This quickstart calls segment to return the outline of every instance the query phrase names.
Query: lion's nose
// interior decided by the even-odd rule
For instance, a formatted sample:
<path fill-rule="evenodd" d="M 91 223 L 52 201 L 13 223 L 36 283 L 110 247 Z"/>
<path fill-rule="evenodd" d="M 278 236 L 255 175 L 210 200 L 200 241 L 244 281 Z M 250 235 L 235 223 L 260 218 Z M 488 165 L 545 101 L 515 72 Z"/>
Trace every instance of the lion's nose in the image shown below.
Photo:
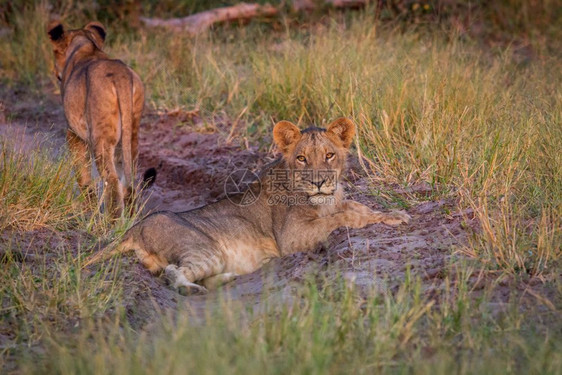
<path fill-rule="evenodd" d="M 312 181 L 312 184 L 316 185 L 319 190 L 323 184 L 324 184 L 325 180 L 320 180 L 322 181 Z"/>

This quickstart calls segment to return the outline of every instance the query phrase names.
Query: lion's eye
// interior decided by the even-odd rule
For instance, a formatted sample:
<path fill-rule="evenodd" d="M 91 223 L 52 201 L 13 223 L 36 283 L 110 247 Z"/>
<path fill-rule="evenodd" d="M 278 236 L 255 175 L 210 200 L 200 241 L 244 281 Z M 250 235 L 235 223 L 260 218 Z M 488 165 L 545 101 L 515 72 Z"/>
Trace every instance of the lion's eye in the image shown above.
<path fill-rule="evenodd" d="M 297 155 L 297 160 L 304 163 L 305 161 L 306 163 L 306 158 L 304 156 L 300 155 L 298 157 Z"/>
<path fill-rule="evenodd" d="M 329 153 L 327 153 L 326 156 L 326 160 L 328 160 L 332 159 L 335 155 L 335 153 L 331 152 Z"/>

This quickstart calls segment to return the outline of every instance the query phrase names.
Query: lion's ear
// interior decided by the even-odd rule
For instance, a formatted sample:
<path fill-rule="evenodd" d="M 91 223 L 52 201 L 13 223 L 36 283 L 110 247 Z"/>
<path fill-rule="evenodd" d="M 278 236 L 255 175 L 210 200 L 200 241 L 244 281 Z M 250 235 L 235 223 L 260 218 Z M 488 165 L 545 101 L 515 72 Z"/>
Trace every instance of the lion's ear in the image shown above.
<path fill-rule="evenodd" d="M 96 46 L 100 49 L 103 47 L 106 36 L 106 31 L 103 25 L 96 21 L 94 21 L 89 23 L 83 28 L 86 30 L 90 31 L 93 35 L 95 39 Z"/>
<path fill-rule="evenodd" d="M 288 150 L 289 146 L 293 144 L 299 140 L 301 136 L 301 133 L 297 126 L 292 123 L 288 121 L 282 121 L 277 123 L 274 127 L 273 132 L 273 138 L 275 143 L 281 152 L 285 154 Z"/>
<path fill-rule="evenodd" d="M 352 142 L 353 138 L 355 134 L 355 126 L 353 122 L 347 118 L 342 117 L 337 119 L 331 123 L 327 127 L 327 132 L 334 134 L 338 138 L 339 138 L 345 148 L 349 148 Z"/>
<path fill-rule="evenodd" d="M 48 26 L 47 28 L 47 32 L 51 41 L 53 44 L 58 43 L 64 38 L 65 32 L 63 25 L 58 21 L 51 21 Z"/>

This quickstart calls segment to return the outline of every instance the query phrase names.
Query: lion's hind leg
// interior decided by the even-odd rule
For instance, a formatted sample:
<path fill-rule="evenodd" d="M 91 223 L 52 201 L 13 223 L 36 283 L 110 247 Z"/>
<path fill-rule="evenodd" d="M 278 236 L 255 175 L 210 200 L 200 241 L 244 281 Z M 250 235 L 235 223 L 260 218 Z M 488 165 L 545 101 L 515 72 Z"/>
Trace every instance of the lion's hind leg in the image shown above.
<path fill-rule="evenodd" d="M 208 292 L 206 288 L 191 281 L 190 282 L 189 276 L 191 275 L 191 271 L 189 268 L 176 266 L 176 265 L 171 264 L 165 267 L 165 274 L 172 288 L 182 295 L 204 294 Z"/>
<path fill-rule="evenodd" d="M 212 290 L 217 288 L 235 279 L 238 275 L 234 273 L 224 273 L 213 276 L 212 276 L 202 280 L 202 283 L 207 289 Z"/>
<path fill-rule="evenodd" d="M 96 165 L 98 170 L 101 174 L 104 185 L 103 190 L 106 211 L 110 213 L 115 218 L 120 217 L 123 211 L 124 206 L 123 191 L 123 187 L 121 183 L 116 169 L 115 158 L 115 142 L 109 142 L 106 140 L 99 140 L 94 149 Z"/>
<path fill-rule="evenodd" d="M 169 265 L 164 269 L 171 286 L 181 294 L 185 295 L 190 294 L 197 294 L 206 293 L 207 289 L 200 285 L 194 283 L 207 279 L 215 277 L 219 275 L 223 275 L 224 265 L 224 261 L 217 251 L 203 249 L 196 251 L 187 251 L 179 261 L 179 266 L 173 265 Z M 216 278 L 217 283 L 220 278 Z"/>
<path fill-rule="evenodd" d="M 78 137 L 70 128 L 67 132 L 67 145 L 73 159 L 74 167 L 76 170 L 76 174 L 80 190 L 85 194 L 89 204 L 94 203 L 96 199 L 92 182 L 91 169 L 91 161 L 87 143 Z"/>
<path fill-rule="evenodd" d="M 134 176 L 137 167 L 138 153 L 138 136 L 141 118 L 142 106 L 139 111 L 133 114 L 132 132 L 131 136 L 133 136 L 129 145 L 123 144 L 122 147 L 130 147 L 131 151 L 130 152 L 132 159 L 132 161 L 130 162 L 132 170 L 128 171 L 124 170 L 124 184 L 125 188 L 124 195 L 124 201 L 126 206 L 133 212 L 134 210 L 135 186 Z M 126 165 L 127 163 L 123 164 Z"/>
<path fill-rule="evenodd" d="M 135 251 L 136 255 L 144 267 L 148 270 L 153 274 L 157 274 L 168 266 L 168 262 L 164 259 L 156 254 L 150 253 L 139 247 L 135 247 Z"/>

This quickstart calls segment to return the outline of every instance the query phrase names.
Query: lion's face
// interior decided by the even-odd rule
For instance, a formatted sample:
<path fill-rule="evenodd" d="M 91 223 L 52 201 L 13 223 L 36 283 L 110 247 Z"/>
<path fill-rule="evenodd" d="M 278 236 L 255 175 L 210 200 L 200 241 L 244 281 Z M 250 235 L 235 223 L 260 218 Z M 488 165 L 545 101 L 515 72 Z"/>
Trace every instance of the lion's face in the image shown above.
<path fill-rule="evenodd" d="M 355 126 L 351 121 L 345 118 L 340 118 L 328 125 L 326 129 L 313 127 L 301 131 L 293 124 L 287 121 L 278 122 L 274 128 L 274 140 L 280 150 L 293 178 L 293 186 L 295 190 L 306 193 L 311 203 L 319 202 L 321 197 L 331 196 L 336 192 L 341 174 L 345 167 L 348 149 L 355 133 Z"/>
<path fill-rule="evenodd" d="M 100 50 L 102 49 L 106 34 L 104 27 L 98 22 L 90 22 L 83 29 L 69 30 L 65 30 L 62 24 L 58 22 L 51 22 L 48 28 L 48 32 L 53 48 L 55 59 L 55 73 L 57 78 L 61 81 L 63 72 L 68 59 L 74 55 L 76 49 L 85 48 L 92 50 L 96 48 Z"/>

